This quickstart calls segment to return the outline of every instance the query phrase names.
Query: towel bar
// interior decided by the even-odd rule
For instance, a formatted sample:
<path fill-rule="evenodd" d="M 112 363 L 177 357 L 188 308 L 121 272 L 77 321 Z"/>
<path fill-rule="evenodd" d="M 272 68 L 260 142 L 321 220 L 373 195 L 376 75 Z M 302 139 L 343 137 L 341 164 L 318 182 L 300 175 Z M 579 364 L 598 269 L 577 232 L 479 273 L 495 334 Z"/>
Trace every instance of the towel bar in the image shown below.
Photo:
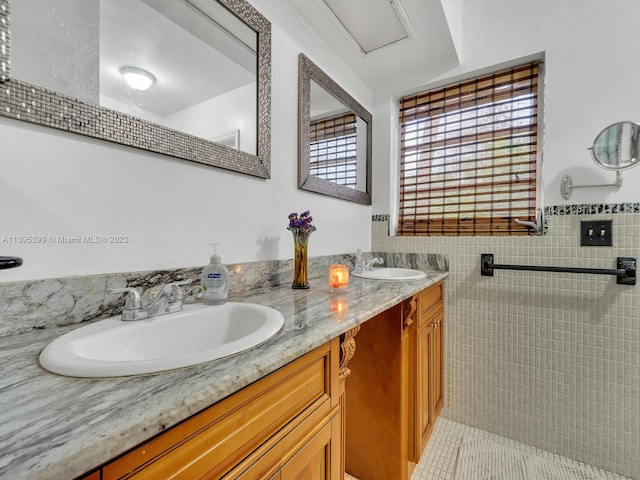
<path fill-rule="evenodd" d="M 22 258 L 18 257 L 17 257 L 0 256 L 0 269 L 6 269 L 13 268 L 21 266 L 23 262 Z"/>
<path fill-rule="evenodd" d="M 572 267 L 564 267 L 542 266 L 522 265 L 494 264 L 494 254 L 481 254 L 481 276 L 494 276 L 494 270 L 498 269 L 509 270 L 534 271 L 571 273 L 607 275 L 615 275 L 617 278 L 617 284 L 632 285 L 636 285 L 636 259 L 632 257 L 617 257 L 617 269 L 611 269 L 586 268 Z"/>

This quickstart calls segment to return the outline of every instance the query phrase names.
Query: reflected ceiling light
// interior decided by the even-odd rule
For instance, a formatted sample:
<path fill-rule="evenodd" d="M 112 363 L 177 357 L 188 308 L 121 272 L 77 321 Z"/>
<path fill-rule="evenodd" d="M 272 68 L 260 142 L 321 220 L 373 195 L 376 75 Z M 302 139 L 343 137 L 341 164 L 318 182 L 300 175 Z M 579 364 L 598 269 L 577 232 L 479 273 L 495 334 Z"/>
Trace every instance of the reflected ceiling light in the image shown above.
<path fill-rule="evenodd" d="M 120 72 L 129 86 L 135 90 L 144 91 L 151 87 L 155 83 L 156 79 L 154 75 L 147 71 L 141 68 L 130 66 L 125 66 L 120 68 Z"/>

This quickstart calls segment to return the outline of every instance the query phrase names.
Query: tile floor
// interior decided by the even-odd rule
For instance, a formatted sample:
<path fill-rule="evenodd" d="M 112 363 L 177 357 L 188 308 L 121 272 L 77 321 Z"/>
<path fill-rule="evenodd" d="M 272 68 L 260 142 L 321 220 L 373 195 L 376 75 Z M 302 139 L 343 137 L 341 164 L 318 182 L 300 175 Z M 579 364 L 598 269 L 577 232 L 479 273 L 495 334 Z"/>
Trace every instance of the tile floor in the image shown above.
<path fill-rule="evenodd" d="M 463 437 L 471 434 L 475 437 L 492 441 L 511 448 L 522 450 L 547 458 L 559 459 L 564 462 L 574 462 L 549 452 L 530 446 L 469 426 L 441 417 L 439 417 L 423 454 L 420 462 L 416 467 L 410 480 L 453 480 L 458 450 Z M 598 474 L 600 480 L 632 480 L 594 467 L 587 467 L 592 469 L 589 473 Z M 359 480 L 349 474 L 345 474 L 345 480 Z"/>
<path fill-rule="evenodd" d="M 416 467 L 410 480 L 453 480 L 458 448 L 463 436 L 471 434 L 475 437 L 494 441 L 509 447 L 530 452 L 548 458 L 562 459 L 563 462 L 568 460 L 551 453 L 481 430 L 439 416 L 423 455 L 421 461 Z M 592 467 L 592 473 L 597 473 L 602 480 L 631 480 L 624 477 Z"/>

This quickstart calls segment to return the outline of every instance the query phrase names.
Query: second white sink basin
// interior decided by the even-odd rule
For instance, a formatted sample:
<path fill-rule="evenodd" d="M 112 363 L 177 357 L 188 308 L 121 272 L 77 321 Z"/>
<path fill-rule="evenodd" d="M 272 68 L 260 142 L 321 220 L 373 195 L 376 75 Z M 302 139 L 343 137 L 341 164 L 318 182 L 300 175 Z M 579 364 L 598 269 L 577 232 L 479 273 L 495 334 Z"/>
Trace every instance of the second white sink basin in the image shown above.
<path fill-rule="evenodd" d="M 370 271 L 359 273 L 352 272 L 351 275 L 361 278 L 383 280 L 413 280 L 427 277 L 426 273 L 418 270 L 402 268 L 381 267 L 383 268 L 375 268 Z"/>
<path fill-rule="evenodd" d="M 256 304 L 230 302 L 220 306 L 196 305 L 185 305 L 183 311 L 136 321 L 122 321 L 120 316 L 105 319 L 65 334 L 50 343 L 40 354 L 40 364 L 51 372 L 74 377 L 104 377 L 146 374 L 190 366 L 235 354 L 252 348 L 274 336 L 282 328 L 284 321 L 282 314 L 273 308 Z"/>

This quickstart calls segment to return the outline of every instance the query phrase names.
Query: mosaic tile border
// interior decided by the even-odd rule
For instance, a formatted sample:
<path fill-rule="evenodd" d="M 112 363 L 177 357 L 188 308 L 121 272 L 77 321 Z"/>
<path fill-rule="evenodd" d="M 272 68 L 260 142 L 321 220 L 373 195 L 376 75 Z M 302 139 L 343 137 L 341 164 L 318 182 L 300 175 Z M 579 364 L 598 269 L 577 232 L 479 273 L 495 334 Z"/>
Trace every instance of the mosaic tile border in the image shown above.
<path fill-rule="evenodd" d="M 10 42 L 9 17 L 10 0 L 0 0 L 0 115 L 19 120 L 167 155 L 178 158 L 263 178 L 270 178 L 271 133 L 271 23 L 245 0 L 219 0 L 259 33 L 258 47 L 258 156 L 216 144 L 195 136 L 54 92 L 50 90 L 10 78 L 10 59 L 8 46 Z"/>
<path fill-rule="evenodd" d="M 582 215 L 605 214 L 635 214 L 640 213 L 640 202 L 631 202 L 629 203 L 593 204 L 558 205 L 545 207 L 545 216 L 556 215 Z M 372 216 L 372 222 L 384 222 L 389 220 L 389 214 L 377 214 Z"/>
<path fill-rule="evenodd" d="M 545 207 L 545 215 L 581 215 L 604 214 L 627 214 L 640 213 L 640 203 L 622 203 L 600 204 L 586 204 L 564 205 L 549 206 Z"/>

